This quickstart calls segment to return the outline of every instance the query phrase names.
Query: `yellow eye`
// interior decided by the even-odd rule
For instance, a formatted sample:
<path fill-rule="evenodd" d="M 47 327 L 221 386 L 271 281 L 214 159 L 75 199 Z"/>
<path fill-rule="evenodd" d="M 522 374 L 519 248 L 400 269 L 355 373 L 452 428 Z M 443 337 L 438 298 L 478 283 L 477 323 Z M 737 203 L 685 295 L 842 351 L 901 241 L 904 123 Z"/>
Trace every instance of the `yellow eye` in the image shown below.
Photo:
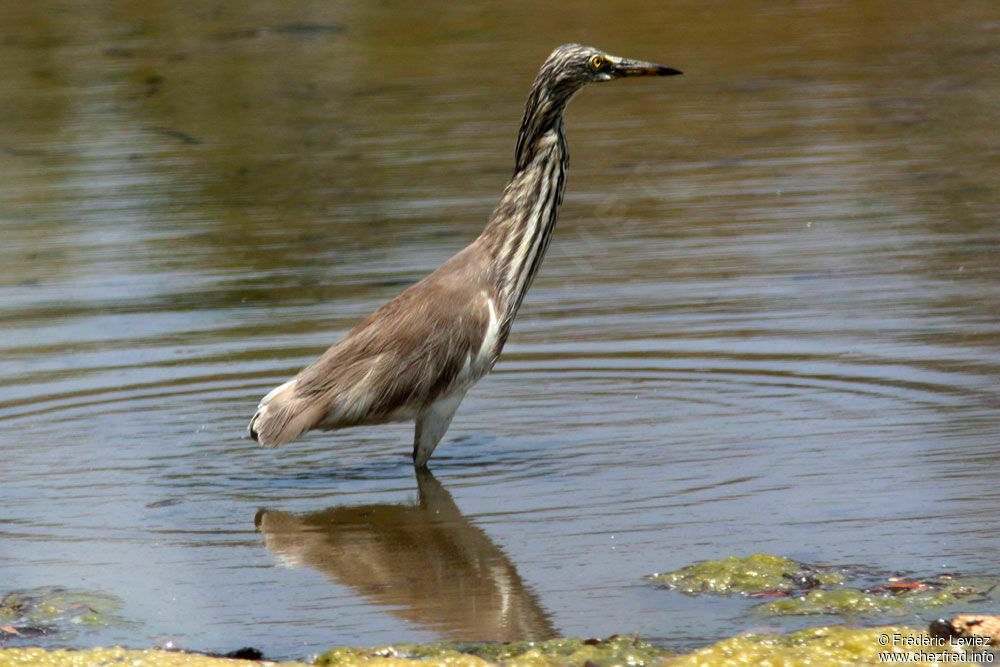
<path fill-rule="evenodd" d="M 590 63 L 591 67 L 595 70 L 599 70 L 605 66 L 606 61 L 601 55 L 596 55 L 591 58 Z"/>

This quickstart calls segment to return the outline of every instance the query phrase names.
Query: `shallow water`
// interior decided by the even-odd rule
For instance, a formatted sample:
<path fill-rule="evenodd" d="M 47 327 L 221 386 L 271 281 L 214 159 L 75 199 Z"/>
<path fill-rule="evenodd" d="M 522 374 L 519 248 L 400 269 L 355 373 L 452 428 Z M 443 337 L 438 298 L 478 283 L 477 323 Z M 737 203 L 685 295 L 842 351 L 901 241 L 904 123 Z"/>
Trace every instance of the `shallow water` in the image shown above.
<path fill-rule="evenodd" d="M 336 644 L 635 633 L 674 645 L 704 643 L 755 624 L 730 605 L 653 589 L 641 577 L 704 559 L 763 550 L 815 563 L 863 563 L 888 569 L 996 571 L 1000 457 L 1000 79 L 1000 10 L 994 2 L 908 3 L 905 16 L 884 2 L 800 3 L 780 10 L 742 3 L 580 3 L 571 14 L 521 3 L 444 6 L 321 2 L 151 5 L 51 2 L 3 5 L 0 94 L 0 442 L 0 581 L 6 589 L 66 584 L 118 595 L 134 625 L 76 636 L 71 642 L 223 649 L 252 644 L 274 657 L 299 657 Z M 260 395 L 314 358 L 353 323 L 475 238 L 509 173 L 514 137 L 528 83 L 550 49 L 563 41 L 580 41 L 683 69 L 685 76 L 593 86 L 573 101 L 566 120 L 573 159 L 566 202 L 550 251 L 496 370 L 469 394 L 432 462 L 434 477 L 415 479 L 409 459 L 410 425 L 311 435 L 276 452 L 256 448 L 243 429 Z"/>

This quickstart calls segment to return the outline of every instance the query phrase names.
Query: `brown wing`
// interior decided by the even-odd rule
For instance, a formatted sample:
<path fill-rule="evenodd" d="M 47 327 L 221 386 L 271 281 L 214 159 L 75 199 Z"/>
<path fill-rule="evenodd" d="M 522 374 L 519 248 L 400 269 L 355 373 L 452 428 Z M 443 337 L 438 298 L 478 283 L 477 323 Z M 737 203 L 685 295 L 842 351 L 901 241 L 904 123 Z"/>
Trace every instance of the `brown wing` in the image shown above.
<path fill-rule="evenodd" d="M 263 445 L 276 446 L 291 440 L 310 428 L 334 428 L 412 419 L 463 378 L 462 373 L 479 352 L 489 324 L 490 310 L 485 278 L 476 268 L 482 265 L 475 245 L 465 249 L 428 277 L 414 285 L 361 322 L 319 358 L 262 402 L 249 428 Z"/>

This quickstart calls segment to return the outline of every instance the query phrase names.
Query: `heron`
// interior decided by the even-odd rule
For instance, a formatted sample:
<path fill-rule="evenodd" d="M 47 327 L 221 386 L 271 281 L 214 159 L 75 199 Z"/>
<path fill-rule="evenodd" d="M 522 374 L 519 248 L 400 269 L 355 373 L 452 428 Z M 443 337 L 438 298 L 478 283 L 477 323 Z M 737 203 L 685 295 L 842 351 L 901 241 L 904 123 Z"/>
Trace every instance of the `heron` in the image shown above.
<path fill-rule="evenodd" d="M 557 47 L 543 63 L 530 89 L 516 142 L 514 171 L 479 237 L 432 272 L 357 324 L 315 361 L 262 397 L 247 429 L 262 446 L 277 448 L 311 429 L 329 430 L 412 420 L 415 424 L 412 458 L 415 468 L 424 469 L 466 394 L 497 362 L 519 309 L 546 253 L 563 198 L 569 161 L 563 118 L 567 103 L 585 84 L 635 76 L 681 74 L 679 70 L 652 63 L 621 58 L 581 44 L 567 44 Z"/>

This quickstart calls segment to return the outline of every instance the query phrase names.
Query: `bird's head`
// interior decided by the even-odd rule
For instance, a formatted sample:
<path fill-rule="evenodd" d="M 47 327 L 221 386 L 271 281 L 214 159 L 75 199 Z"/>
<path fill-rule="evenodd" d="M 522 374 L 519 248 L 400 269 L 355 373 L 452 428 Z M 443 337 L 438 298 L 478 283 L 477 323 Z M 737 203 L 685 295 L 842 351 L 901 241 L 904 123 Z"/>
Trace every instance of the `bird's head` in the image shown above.
<path fill-rule="evenodd" d="M 542 65 L 529 92 L 515 151 L 515 171 L 526 167 L 531 155 L 530 149 L 536 139 L 555 127 L 561 127 L 562 113 L 569 100 L 586 84 L 632 76 L 681 74 L 679 70 L 647 62 L 631 60 L 611 55 L 592 47 L 576 44 L 565 44 L 556 48 Z"/>
<path fill-rule="evenodd" d="M 565 44 L 556 48 L 543 65 L 538 76 L 539 80 L 545 79 L 554 87 L 574 92 L 588 83 L 605 81 L 631 76 L 662 75 L 677 75 L 682 73 L 678 70 L 649 62 L 632 60 L 611 55 L 593 47 L 576 44 Z"/>

